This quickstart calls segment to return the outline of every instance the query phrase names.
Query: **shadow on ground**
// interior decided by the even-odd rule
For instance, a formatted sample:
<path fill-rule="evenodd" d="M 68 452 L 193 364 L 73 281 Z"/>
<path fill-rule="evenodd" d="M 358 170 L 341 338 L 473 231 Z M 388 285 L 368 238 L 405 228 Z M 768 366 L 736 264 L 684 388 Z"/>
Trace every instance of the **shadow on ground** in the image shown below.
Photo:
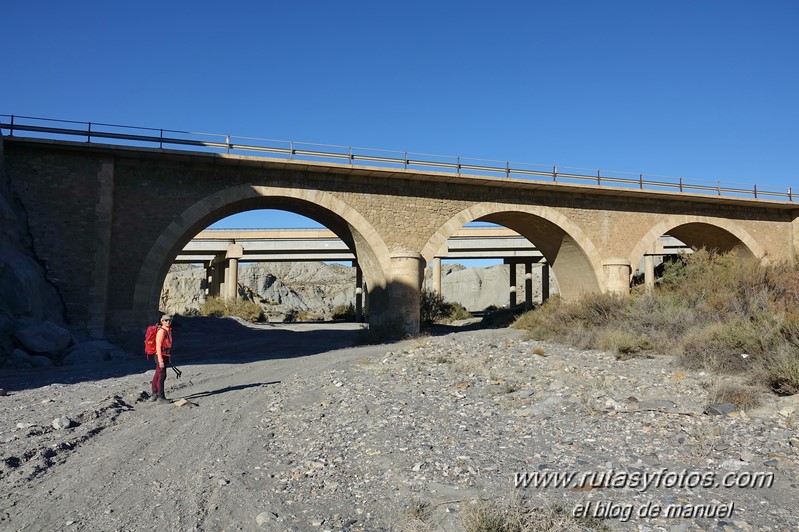
<path fill-rule="evenodd" d="M 350 323 L 259 324 L 246 324 L 235 319 L 202 317 L 178 317 L 175 321 L 173 363 L 182 368 L 194 365 L 228 363 L 243 363 L 261 360 L 299 357 L 357 345 L 361 325 Z M 152 357 L 148 360 L 143 353 L 144 328 L 140 333 L 133 333 L 114 342 L 129 353 L 129 357 L 123 360 L 101 361 L 77 365 L 34 369 L 0 369 L 0 387 L 8 392 L 60 383 L 79 383 L 146 372 L 154 368 Z"/>

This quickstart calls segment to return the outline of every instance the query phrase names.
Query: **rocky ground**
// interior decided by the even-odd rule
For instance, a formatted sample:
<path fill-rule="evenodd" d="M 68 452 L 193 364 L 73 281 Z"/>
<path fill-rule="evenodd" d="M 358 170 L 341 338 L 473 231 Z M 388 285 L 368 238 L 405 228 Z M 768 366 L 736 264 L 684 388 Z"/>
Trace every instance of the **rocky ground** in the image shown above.
<path fill-rule="evenodd" d="M 799 495 L 796 398 L 771 399 L 763 408 L 746 414 L 706 408 L 710 375 L 680 371 L 669 358 L 617 361 L 611 353 L 586 351 L 531 340 L 516 330 L 472 330 L 378 346 L 349 347 L 358 333 L 354 325 L 247 325 L 227 320 L 191 318 L 175 329 L 176 357 L 183 379 L 168 378 L 167 393 L 176 403 L 158 404 L 145 401 L 152 371 L 144 360 L 108 362 L 106 366 L 5 372 L 0 381 L 7 394 L 0 401 L 0 530 L 189 530 L 466 530 L 468 523 L 493 510 L 508 519 L 535 507 L 535 524 L 543 526 L 549 517 L 563 520 L 562 530 L 796 530 L 799 525 L 794 503 Z M 559 486 L 553 474 L 577 473 Z"/>

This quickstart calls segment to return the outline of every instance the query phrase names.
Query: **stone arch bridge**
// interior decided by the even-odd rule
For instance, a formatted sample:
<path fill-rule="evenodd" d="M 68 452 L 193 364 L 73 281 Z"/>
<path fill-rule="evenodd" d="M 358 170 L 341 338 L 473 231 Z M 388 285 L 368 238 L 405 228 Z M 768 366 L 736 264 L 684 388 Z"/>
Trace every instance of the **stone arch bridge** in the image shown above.
<path fill-rule="evenodd" d="M 450 236 L 471 221 L 488 221 L 510 228 L 529 240 L 540 252 L 558 280 L 562 297 L 572 298 L 586 292 L 629 292 L 631 271 L 665 233 L 691 246 L 709 247 L 760 260 L 795 260 L 798 238 L 795 206 L 792 202 L 579 184 L 572 184 L 357 165 L 13 137 L 3 137 L 4 164 L 13 191 L 25 207 L 37 257 L 62 296 L 70 325 L 86 328 L 95 336 L 138 328 L 156 318 L 162 283 L 173 260 L 197 233 L 219 219 L 241 211 L 266 208 L 290 211 L 312 218 L 330 229 L 354 252 L 368 288 L 369 325 L 418 333 L 420 289 L 424 267 L 438 255 Z"/>

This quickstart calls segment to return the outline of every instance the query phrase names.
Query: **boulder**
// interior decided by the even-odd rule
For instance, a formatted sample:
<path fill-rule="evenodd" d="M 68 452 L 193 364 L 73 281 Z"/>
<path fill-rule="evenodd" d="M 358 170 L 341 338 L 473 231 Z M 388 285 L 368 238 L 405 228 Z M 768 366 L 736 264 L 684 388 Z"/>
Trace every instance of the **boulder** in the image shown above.
<path fill-rule="evenodd" d="M 29 356 L 29 363 L 35 368 L 39 368 L 50 367 L 55 366 L 53 362 L 49 357 L 39 355 Z"/>
<path fill-rule="evenodd" d="M 69 349 L 63 359 L 63 365 L 75 365 L 92 364 L 129 358 L 129 355 L 116 346 L 104 340 L 95 340 L 78 344 Z"/>
<path fill-rule="evenodd" d="M 21 349 L 14 349 L 11 354 L 9 358 L 9 365 L 16 368 L 25 369 L 32 368 L 33 366 L 30 355 L 25 351 Z"/>
<path fill-rule="evenodd" d="M 15 325 L 14 339 L 29 353 L 45 355 L 52 357 L 58 356 L 64 352 L 74 340 L 70 332 L 50 321 L 46 321 L 39 323 L 34 323 L 32 319 L 25 318 L 16 320 Z"/>

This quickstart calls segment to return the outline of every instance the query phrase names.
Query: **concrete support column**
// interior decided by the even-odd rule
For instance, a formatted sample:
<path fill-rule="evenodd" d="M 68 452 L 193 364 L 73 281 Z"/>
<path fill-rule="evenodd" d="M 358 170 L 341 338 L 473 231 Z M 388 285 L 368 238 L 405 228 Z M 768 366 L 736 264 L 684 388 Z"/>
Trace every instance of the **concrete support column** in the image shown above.
<path fill-rule="evenodd" d="M 420 317 L 421 289 L 424 271 L 424 259 L 418 252 L 407 250 L 409 251 L 397 251 L 391 254 L 392 278 L 389 288 L 389 307 L 392 320 L 401 327 L 403 335 L 417 335 L 420 330 Z"/>
<path fill-rule="evenodd" d="M 367 282 L 362 284 L 363 296 L 363 314 L 362 318 L 365 322 L 369 314 L 369 291 Z"/>
<path fill-rule="evenodd" d="M 548 263 L 541 263 L 541 291 L 542 303 L 548 300 L 550 295 L 550 290 L 549 267 Z"/>
<path fill-rule="evenodd" d="M 644 260 L 644 269 L 645 291 L 650 294 L 654 289 L 655 283 L 655 273 L 654 256 L 651 254 L 653 250 L 649 250 L 651 251 L 645 255 Z"/>
<path fill-rule="evenodd" d="M 361 268 L 357 261 L 353 261 L 353 265 L 356 269 L 356 277 L 355 300 L 355 321 L 359 323 L 364 322 L 363 311 L 363 273 Z"/>
<path fill-rule="evenodd" d="M 228 258 L 228 269 L 227 267 L 228 276 L 226 290 L 226 299 L 230 301 L 235 301 L 238 297 L 238 259 L 234 258 Z"/>
<path fill-rule="evenodd" d="M 223 260 L 217 260 L 213 263 L 212 270 L 213 279 L 211 283 L 210 296 L 219 297 L 222 295 L 222 289 L 224 285 L 225 273 L 225 266 Z"/>
<path fill-rule="evenodd" d="M 238 298 L 238 262 L 243 256 L 243 247 L 239 244 L 229 244 L 226 254 L 227 262 L 225 300 L 234 301 Z"/>
<path fill-rule="evenodd" d="M 220 276 L 219 291 L 219 297 L 226 299 L 227 297 L 227 288 L 229 285 L 229 272 L 228 265 L 227 261 L 223 259 L 220 265 L 221 272 Z"/>
<path fill-rule="evenodd" d="M 532 262 L 525 262 L 525 309 L 532 309 L 533 304 L 532 297 Z"/>
<path fill-rule="evenodd" d="M 631 266 L 628 260 L 621 258 L 614 258 L 603 261 L 603 266 L 606 288 L 609 293 L 624 295 L 630 294 L 630 284 Z"/>
<path fill-rule="evenodd" d="M 206 267 L 205 290 L 204 290 L 206 298 L 213 295 L 214 269 L 214 262 L 209 262 Z"/>
<path fill-rule="evenodd" d="M 432 277 L 433 291 L 436 295 L 441 296 L 442 294 L 442 282 L 441 257 L 435 257 L 432 262 Z"/>
<path fill-rule="evenodd" d="M 510 308 L 516 307 L 517 302 L 517 297 L 516 274 L 516 263 L 505 261 L 509 266 L 509 304 Z"/>

